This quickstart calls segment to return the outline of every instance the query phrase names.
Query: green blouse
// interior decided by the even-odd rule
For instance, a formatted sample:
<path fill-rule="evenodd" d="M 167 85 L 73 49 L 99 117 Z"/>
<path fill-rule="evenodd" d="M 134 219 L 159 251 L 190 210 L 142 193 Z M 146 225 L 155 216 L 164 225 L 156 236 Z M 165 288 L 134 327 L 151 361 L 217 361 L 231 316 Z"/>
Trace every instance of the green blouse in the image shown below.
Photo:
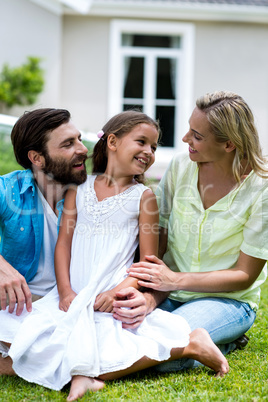
<path fill-rule="evenodd" d="M 198 165 L 190 160 L 188 154 L 179 154 L 173 158 L 156 192 L 160 214 L 160 226 L 168 229 L 168 247 L 163 261 L 174 271 L 189 272 L 206 272 L 234 268 L 238 259 L 240 250 L 247 255 L 266 260 L 268 259 L 268 180 L 260 178 L 252 171 L 238 187 L 207 209 L 204 209 L 197 186 L 198 176 Z M 247 289 L 225 293 L 201 293 L 185 291 L 172 291 L 169 298 L 183 302 L 202 297 L 223 297 L 235 299 L 249 304 L 253 309 L 257 310 L 260 297 L 260 285 L 265 281 L 267 274 L 266 264 L 257 280 Z"/>

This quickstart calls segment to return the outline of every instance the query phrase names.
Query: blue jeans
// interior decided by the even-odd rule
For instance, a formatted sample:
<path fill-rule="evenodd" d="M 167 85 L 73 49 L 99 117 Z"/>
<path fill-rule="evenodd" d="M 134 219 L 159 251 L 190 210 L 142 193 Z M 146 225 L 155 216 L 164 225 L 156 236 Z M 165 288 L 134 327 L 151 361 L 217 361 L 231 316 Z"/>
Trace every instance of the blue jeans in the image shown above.
<path fill-rule="evenodd" d="M 188 301 L 190 302 L 183 303 L 169 299 L 167 299 L 158 307 L 164 310 L 177 314 L 185 318 L 189 325 L 192 331 L 197 328 L 203 328 L 207 330 L 215 344 L 219 347 L 224 355 L 236 348 L 234 341 L 248 331 L 253 324 L 257 314 L 252 310 L 248 304 L 233 299 L 223 298 L 208 297 Z M 161 364 L 155 367 L 158 371 L 165 372 L 175 371 L 187 368 L 197 367 L 200 363 L 191 359 L 182 359 Z"/>

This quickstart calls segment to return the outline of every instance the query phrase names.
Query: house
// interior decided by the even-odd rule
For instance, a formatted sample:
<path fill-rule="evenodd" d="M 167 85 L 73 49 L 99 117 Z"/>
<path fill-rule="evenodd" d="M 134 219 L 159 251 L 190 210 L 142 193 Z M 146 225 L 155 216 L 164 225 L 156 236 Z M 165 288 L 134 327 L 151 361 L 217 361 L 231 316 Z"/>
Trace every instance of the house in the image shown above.
<path fill-rule="evenodd" d="M 84 131 L 97 132 L 111 115 L 130 107 L 139 107 L 152 117 L 159 117 L 163 131 L 162 145 L 157 152 L 156 163 L 151 169 L 151 175 L 161 175 L 175 152 L 185 150 L 185 145 L 180 141 L 187 130 L 189 118 L 197 97 L 207 92 L 224 88 L 239 93 L 249 104 L 255 115 L 264 151 L 268 153 L 268 0 L 9 0 L 0 2 L 2 43 L 0 57 L 0 66 L 5 62 L 15 65 L 21 64 L 28 55 L 39 56 L 46 74 L 46 88 L 35 107 L 63 107 L 70 110 L 77 125 Z M 18 115 L 25 109 L 15 108 L 11 112 Z"/>

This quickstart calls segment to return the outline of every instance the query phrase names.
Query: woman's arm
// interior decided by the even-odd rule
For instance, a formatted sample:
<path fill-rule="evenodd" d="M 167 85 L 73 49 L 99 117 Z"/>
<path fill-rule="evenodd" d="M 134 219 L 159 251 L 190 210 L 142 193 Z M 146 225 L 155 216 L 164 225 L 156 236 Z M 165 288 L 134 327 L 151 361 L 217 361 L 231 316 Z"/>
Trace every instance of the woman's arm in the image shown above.
<path fill-rule="evenodd" d="M 139 238 L 140 260 L 145 260 L 145 255 L 147 254 L 151 255 L 153 253 L 157 255 L 158 253 L 158 237 L 159 233 L 158 224 L 158 209 L 155 196 L 151 190 L 146 190 L 141 197 L 139 221 Z M 139 287 L 138 280 L 132 277 L 128 277 L 110 291 L 103 292 L 97 296 L 94 306 L 95 311 L 109 312 L 113 312 L 113 303 L 116 299 L 118 292 L 126 288 L 133 288 L 138 289 Z"/>
<path fill-rule="evenodd" d="M 142 262 L 134 264 L 129 271 L 129 275 L 139 279 L 138 284 L 141 286 L 146 286 L 151 289 L 165 291 L 182 290 L 186 291 L 210 293 L 229 292 L 243 290 L 248 288 L 254 283 L 264 267 L 266 260 L 259 259 L 248 255 L 240 251 L 240 255 L 234 268 L 216 271 L 191 273 L 193 272 L 172 272 L 161 260 L 154 256 L 147 257 L 148 262 Z M 150 283 L 146 282 L 151 278 Z"/>
<path fill-rule="evenodd" d="M 60 300 L 59 304 L 59 308 L 64 311 L 67 311 L 72 301 L 77 294 L 72 290 L 70 282 L 70 274 L 71 248 L 73 235 L 77 217 L 76 206 L 76 189 L 70 188 L 67 192 L 65 197 L 63 214 L 62 215 L 58 239 L 56 244 L 54 258 L 55 268 L 55 272 Z"/>

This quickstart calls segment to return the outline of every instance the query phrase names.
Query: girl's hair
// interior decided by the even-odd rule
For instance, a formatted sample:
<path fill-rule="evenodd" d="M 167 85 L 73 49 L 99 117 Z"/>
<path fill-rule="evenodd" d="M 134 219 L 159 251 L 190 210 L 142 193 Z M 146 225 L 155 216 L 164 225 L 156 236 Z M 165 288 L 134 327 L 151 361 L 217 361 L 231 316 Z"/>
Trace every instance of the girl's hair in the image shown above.
<path fill-rule="evenodd" d="M 93 163 L 92 174 L 100 174 L 105 172 L 107 165 L 108 160 L 107 157 L 107 139 L 110 134 L 116 135 L 116 137 L 121 138 L 125 135 L 131 132 L 137 125 L 144 124 L 148 124 L 156 128 L 160 137 L 160 128 L 158 122 L 154 120 L 145 114 L 139 111 L 135 110 L 128 110 L 130 111 L 125 111 L 118 114 L 113 117 L 103 126 L 102 130 L 104 134 L 96 144 L 93 150 L 93 154 L 91 156 Z M 136 175 L 134 178 L 139 182 L 144 183 L 144 174 L 141 175 Z"/>
<path fill-rule="evenodd" d="M 213 133 L 217 142 L 225 142 L 229 140 L 236 146 L 236 152 L 232 167 L 234 176 L 238 183 L 241 179 L 241 160 L 246 159 L 248 164 L 258 176 L 268 178 L 268 171 L 267 160 L 263 157 L 258 134 L 254 121 L 254 117 L 249 107 L 243 98 L 234 93 L 227 91 L 217 91 L 213 93 L 209 93 L 197 99 L 196 106 L 205 113 L 210 124 Z"/>

